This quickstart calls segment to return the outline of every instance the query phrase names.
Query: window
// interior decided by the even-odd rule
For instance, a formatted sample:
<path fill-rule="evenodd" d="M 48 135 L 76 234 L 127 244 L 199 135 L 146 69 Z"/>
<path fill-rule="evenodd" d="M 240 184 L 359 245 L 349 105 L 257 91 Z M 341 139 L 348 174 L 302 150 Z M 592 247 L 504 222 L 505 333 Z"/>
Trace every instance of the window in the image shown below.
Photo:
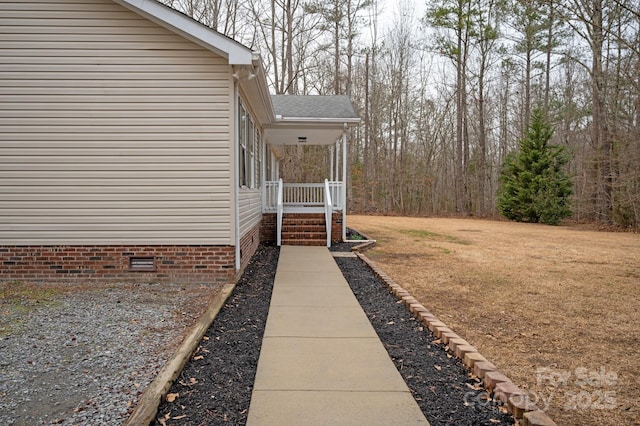
<path fill-rule="evenodd" d="M 238 116 L 239 129 L 238 133 L 239 137 L 239 147 L 238 151 L 239 163 L 238 165 L 239 169 L 239 185 L 242 187 L 247 186 L 246 153 L 246 130 L 245 132 L 247 118 L 245 109 L 242 104 L 239 104 L 239 118 Z"/>
<path fill-rule="evenodd" d="M 261 180 L 261 143 L 259 130 L 252 119 L 249 113 L 242 103 L 243 102 L 239 102 L 238 131 L 238 156 L 239 178 L 239 186 L 242 187 L 255 189 L 260 188 Z"/>
<path fill-rule="evenodd" d="M 255 131 L 253 122 L 249 119 L 247 129 L 247 134 L 248 156 L 246 167 L 249 177 L 247 180 L 247 186 L 251 188 L 256 188 L 255 169 Z"/>

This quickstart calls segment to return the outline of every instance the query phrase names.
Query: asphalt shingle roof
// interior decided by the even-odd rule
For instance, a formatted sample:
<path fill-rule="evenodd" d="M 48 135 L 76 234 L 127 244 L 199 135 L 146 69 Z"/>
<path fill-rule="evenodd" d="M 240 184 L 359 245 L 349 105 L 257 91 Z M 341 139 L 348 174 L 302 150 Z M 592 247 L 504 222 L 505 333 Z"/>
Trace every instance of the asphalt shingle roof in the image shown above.
<path fill-rule="evenodd" d="M 354 109 L 349 96 L 341 95 L 326 96 L 314 95 L 303 96 L 299 95 L 271 95 L 275 115 L 288 118 L 337 119 L 352 119 L 359 118 Z"/>

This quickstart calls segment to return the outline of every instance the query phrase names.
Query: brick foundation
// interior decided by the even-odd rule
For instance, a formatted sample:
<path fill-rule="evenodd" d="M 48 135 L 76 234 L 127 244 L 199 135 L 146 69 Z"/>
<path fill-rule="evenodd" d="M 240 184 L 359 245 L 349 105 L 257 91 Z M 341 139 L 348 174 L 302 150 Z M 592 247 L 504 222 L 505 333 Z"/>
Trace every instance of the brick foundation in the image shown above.
<path fill-rule="evenodd" d="M 246 266 L 257 249 L 261 241 L 261 224 L 259 223 L 251 229 L 248 233 L 241 237 L 240 244 L 240 251 L 241 263 L 240 272 L 242 272 Z"/>
<path fill-rule="evenodd" d="M 33 245 L 28 246 L 0 246 L 0 280 L 27 280 L 32 281 L 71 280 L 76 279 L 91 280 L 132 281 L 153 282 L 224 283 L 231 282 L 236 274 L 235 265 L 235 246 L 200 245 Z M 261 224 L 259 223 L 240 239 L 241 265 L 240 272 L 243 271 L 260 244 Z M 132 270 L 130 262 L 130 258 L 144 258 L 150 262 L 152 267 L 139 270 Z"/>
<path fill-rule="evenodd" d="M 277 215 L 274 213 L 264 213 L 262 217 L 262 222 L 260 230 L 260 238 L 263 243 L 268 244 L 274 245 L 276 243 L 277 221 Z"/>
<path fill-rule="evenodd" d="M 235 274 L 235 248 L 230 246 L 188 245 L 181 246 L 165 245 L 80 246 L 57 245 L 53 246 L 0 246 L 0 280 L 57 280 L 86 279 L 141 281 L 173 281 L 207 283 L 226 283 L 232 280 Z M 133 257 L 150 258 L 154 260 L 154 267 L 144 270 L 131 270 L 129 259 Z M 251 249 L 255 243 L 250 243 L 248 253 L 252 254 Z"/>
<path fill-rule="evenodd" d="M 332 242 L 342 242 L 343 217 L 342 213 L 332 213 Z"/>

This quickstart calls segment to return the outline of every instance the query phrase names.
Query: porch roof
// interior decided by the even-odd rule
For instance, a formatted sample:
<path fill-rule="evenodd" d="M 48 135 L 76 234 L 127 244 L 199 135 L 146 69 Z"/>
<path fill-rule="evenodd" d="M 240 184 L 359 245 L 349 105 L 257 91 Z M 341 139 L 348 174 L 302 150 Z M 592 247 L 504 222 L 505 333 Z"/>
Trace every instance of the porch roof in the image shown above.
<path fill-rule="evenodd" d="M 325 145 L 334 144 L 341 136 L 345 128 L 357 125 L 360 121 L 348 96 L 337 95 L 331 96 L 309 95 L 305 96 L 293 95 L 271 95 L 275 118 L 273 122 L 265 126 L 265 135 L 267 142 L 273 145 Z"/>

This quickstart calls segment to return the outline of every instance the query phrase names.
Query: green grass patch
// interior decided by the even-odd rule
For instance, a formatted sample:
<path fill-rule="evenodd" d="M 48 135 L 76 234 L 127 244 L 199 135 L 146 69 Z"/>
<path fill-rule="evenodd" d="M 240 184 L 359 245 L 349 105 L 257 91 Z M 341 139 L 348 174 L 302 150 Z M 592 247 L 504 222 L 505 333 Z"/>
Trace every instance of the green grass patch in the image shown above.
<path fill-rule="evenodd" d="M 0 283 L 0 336 L 8 335 L 13 333 L 18 330 L 30 312 L 39 307 L 46 306 L 48 307 L 57 305 L 56 296 L 62 292 L 54 288 L 29 284 L 18 281 Z"/>
<path fill-rule="evenodd" d="M 409 230 L 399 230 L 398 232 L 402 234 L 410 236 L 415 238 L 432 240 L 449 242 L 457 244 L 466 245 L 471 245 L 471 242 L 466 240 L 460 239 L 454 236 L 436 233 L 424 230 L 416 229 Z"/>
<path fill-rule="evenodd" d="M 437 246 L 430 246 L 433 248 L 440 251 L 441 253 L 446 254 L 451 254 L 454 252 L 451 250 L 443 247 Z"/>
<path fill-rule="evenodd" d="M 366 255 L 369 257 L 373 257 L 382 256 L 386 254 L 384 251 L 373 249 L 371 249 L 366 251 Z"/>
<path fill-rule="evenodd" d="M 60 290 L 32 284 L 26 284 L 19 281 L 13 281 L 5 283 L 0 283 L 0 304 L 6 304 L 35 302 L 37 303 L 50 301 L 61 292 Z"/>

